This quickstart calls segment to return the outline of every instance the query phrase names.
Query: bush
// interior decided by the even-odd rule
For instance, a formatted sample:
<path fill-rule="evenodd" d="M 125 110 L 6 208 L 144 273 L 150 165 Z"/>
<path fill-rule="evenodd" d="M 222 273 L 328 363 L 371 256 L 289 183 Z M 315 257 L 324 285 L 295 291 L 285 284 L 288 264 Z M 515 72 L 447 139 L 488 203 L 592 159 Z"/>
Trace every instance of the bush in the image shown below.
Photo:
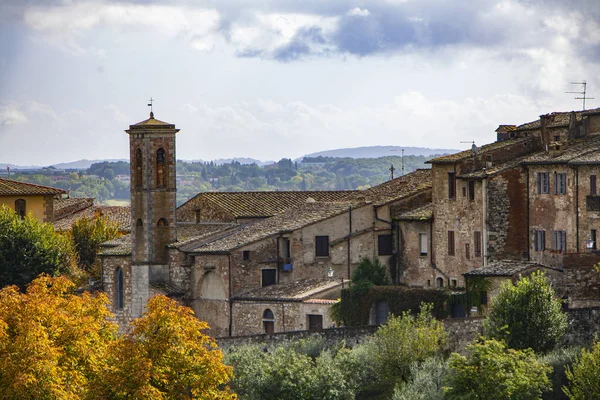
<path fill-rule="evenodd" d="M 395 388 L 392 400 L 442 400 L 444 397 L 443 385 L 448 366 L 447 362 L 437 357 L 432 357 L 422 362 L 413 363 L 410 367 L 410 379 L 405 383 L 400 384 Z"/>
<path fill-rule="evenodd" d="M 75 257 L 73 248 L 68 238 L 56 233 L 52 225 L 40 222 L 30 215 L 22 219 L 9 208 L 3 205 L 0 208 L 0 287 L 14 284 L 22 288 L 39 275 L 44 273 L 55 276 L 63 274 L 75 273 Z"/>
<path fill-rule="evenodd" d="M 571 367 L 567 367 L 566 372 L 567 379 L 569 380 L 569 386 L 563 388 L 564 393 L 572 400 L 577 400 L 600 399 L 600 342 L 596 342 L 590 350 L 583 349 L 577 360 Z"/>
<path fill-rule="evenodd" d="M 562 387 L 568 384 L 568 380 L 566 374 L 566 369 L 574 362 L 581 351 L 581 348 L 577 347 L 570 347 L 568 348 L 557 348 L 549 353 L 539 357 L 540 361 L 552 367 L 553 371 L 549 377 L 552 384 L 552 391 L 544 394 L 542 398 L 548 400 L 565 399 L 569 398 L 563 393 Z"/>
<path fill-rule="evenodd" d="M 509 399 L 528 400 L 539 399 L 542 393 L 551 388 L 550 381 L 547 375 L 552 372 L 552 368 L 539 361 L 531 349 L 519 350 L 508 348 L 504 342 L 491 339 L 487 339 L 480 343 L 471 344 L 467 348 L 470 353 L 469 359 L 453 352 L 448 363 L 450 367 L 446 380 L 447 386 L 445 390 L 447 399 Z"/>
<path fill-rule="evenodd" d="M 101 243 L 114 239 L 119 235 L 117 225 L 109 220 L 105 217 L 97 216 L 93 218 L 80 218 L 73 224 L 69 233 L 78 257 L 78 264 L 81 269 L 91 274 L 96 279 L 100 279 L 99 261 L 97 256 L 100 248 Z"/>
<path fill-rule="evenodd" d="M 532 348 L 536 352 L 542 352 L 552 350 L 564 334 L 567 328 L 567 319 L 565 314 L 562 310 L 562 301 L 556 297 L 554 291 L 543 273 L 535 272 L 529 277 L 521 278 L 515 287 L 509 281 L 503 285 L 501 291 L 492 304 L 487 318 L 484 324 L 484 331 L 487 337 L 505 341 L 509 347 L 516 349 Z"/>
<path fill-rule="evenodd" d="M 386 378 L 398 378 L 406 381 L 410 374 L 410 365 L 415 362 L 419 362 L 437 354 L 442 348 L 446 340 L 446 335 L 442 322 L 435 319 L 431 314 L 432 305 L 423 304 L 419 314 L 414 316 L 407 312 L 398 317 L 391 316 L 386 325 L 382 325 L 375 334 L 372 342 L 376 367 L 381 377 Z"/>
<path fill-rule="evenodd" d="M 361 282 L 367 282 L 373 285 L 379 286 L 382 285 L 389 285 L 390 283 L 387 272 L 387 268 L 377 258 L 373 261 L 366 257 L 363 257 L 352 274 L 352 280 L 353 284 L 357 284 Z"/>

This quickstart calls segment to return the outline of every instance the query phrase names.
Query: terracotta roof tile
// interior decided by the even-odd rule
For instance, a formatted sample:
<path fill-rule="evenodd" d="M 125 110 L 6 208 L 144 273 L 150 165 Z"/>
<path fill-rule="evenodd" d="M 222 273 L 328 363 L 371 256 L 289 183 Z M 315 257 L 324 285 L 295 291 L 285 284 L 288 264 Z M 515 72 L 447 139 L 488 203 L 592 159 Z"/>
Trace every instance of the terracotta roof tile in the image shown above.
<path fill-rule="evenodd" d="M 562 150 L 558 152 L 551 151 L 547 152 L 543 151 L 538 152 L 526 158 L 522 163 L 523 165 L 534 164 L 566 164 L 589 153 L 590 153 L 600 150 L 600 136 L 590 136 L 577 139 L 573 139 L 562 145 Z"/>
<path fill-rule="evenodd" d="M 196 248 L 187 250 L 196 253 L 213 253 L 226 252 L 277 234 L 283 232 L 294 230 L 332 217 L 347 212 L 351 203 L 316 203 L 307 203 L 299 207 L 292 208 L 278 215 L 250 224 L 242 226 L 229 232 L 223 237 L 216 240 L 205 241 L 197 244 Z"/>
<path fill-rule="evenodd" d="M 488 152 L 496 150 L 531 140 L 530 138 L 514 138 L 516 139 L 504 140 L 506 141 L 495 142 L 478 147 L 477 155 L 483 155 Z M 473 158 L 473 153 L 471 149 L 460 152 L 440 157 L 426 161 L 426 163 L 436 164 L 440 164 L 455 163 L 465 159 Z"/>
<path fill-rule="evenodd" d="M 423 206 L 404 213 L 393 219 L 399 220 L 412 221 L 430 221 L 433 217 L 433 206 L 431 202 Z"/>
<path fill-rule="evenodd" d="M 94 202 L 94 198 L 60 198 L 62 199 L 57 199 L 53 202 L 54 212 L 54 219 L 57 220 L 87 208 L 93 206 Z"/>
<path fill-rule="evenodd" d="M 383 204 L 409 196 L 423 190 L 431 188 L 432 184 L 431 179 L 431 169 L 419 169 L 413 172 L 386 182 L 369 189 L 364 190 L 358 193 L 355 198 L 363 198 L 367 201 L 375 202 L 377 204 Z"/>
<path fill-rule="evenodd" d="M 131 234 L 129 234 L 118 238 L 101 244 L 101 250 L 99 254 L 109 256 L 128 256 L 132 254 Z"/>
<path fill-rule="evenodd" d="M 39 195 L 55 195 L 68 193 L 66 191 L 61 189 L 17 181 L 1 178 L 0 179 L 0 196 Z"/>
<path fill-rule="evenodd" d="M 130 206 L 92 206 L 61 218 L 55 221 L 54 224 L 56 230 L 69 230 L 73 224 L 77 219 L 85 217 L 86 218 L 93 218 L 98 215 L 107 217 L 109 221 L 116 223 L 120 232 L 130 232 L 131 228 L 131 215 Z"/>
<path fill-rule="evenodd" d="M 206 192 L 200 193 L 188 201 L 188 202 L 201 197 L 210 201 L 219 206 L 236 218 L 266 218 L 282 212 L 291 207 L 299 206 L 305 203 L 308 198 L 312 198 L 318 202 L 334 202 L 347 200 L 355 196 L 358 191 L 257 191 L 255 192 Z"/>
<path fill-rule="evenodd" d="M 531 268 L 557 269 L 557 268 L 546 266 L 535 262 L 507 260 L 499 260 L 490 263 L 488 266 L 475 269 L 463 274 L 465 277 L 474 276 L 505 276 L 509 277 Z"/>
<path fill-rule="evenodd" d="M 280 283 L 249 291 L 240 295 L 235 298 L 237 300 L 271 300 L 275 301 L 279 300 L 288 301 L 307 301 L 310 297 L 317 296 L 321 293 L 341 286 L 341 282 L 333 279 L 325 278 L 320 279 L 310 278 L 288 283 Z M 335 303 L 336 301 L 328 300 Z"/>

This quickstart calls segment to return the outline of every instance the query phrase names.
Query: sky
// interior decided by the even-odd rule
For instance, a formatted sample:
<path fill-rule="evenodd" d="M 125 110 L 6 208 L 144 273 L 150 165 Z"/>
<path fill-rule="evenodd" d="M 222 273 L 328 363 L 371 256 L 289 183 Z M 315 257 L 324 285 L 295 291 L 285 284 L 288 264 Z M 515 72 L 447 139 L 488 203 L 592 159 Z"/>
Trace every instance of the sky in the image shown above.
<path fill-rule="evenodd" d="M 130 1 L 102 0 L 0 0 L 0 163 L 47 165 L 82 159 L 128 158 L 127 126 L 148 118 L 148 100 L 153 97 L 155 118 L 175 124 L 181 130 L 177 136 L 177 158 L 187 160 L 250 157 L 265 161 L 299 157 L 312 152 L 338 148 L 387 145 L 462 149 L 495 141 L 495 129 L 501 124 L 521 124 L 553 111 L 581 110 L 583 104 L 565 91 L 581 90 L 570 82 L 588 81 L 588 108 L 600 107 L 600 1 L 596 0 L 235 0 Z"/>

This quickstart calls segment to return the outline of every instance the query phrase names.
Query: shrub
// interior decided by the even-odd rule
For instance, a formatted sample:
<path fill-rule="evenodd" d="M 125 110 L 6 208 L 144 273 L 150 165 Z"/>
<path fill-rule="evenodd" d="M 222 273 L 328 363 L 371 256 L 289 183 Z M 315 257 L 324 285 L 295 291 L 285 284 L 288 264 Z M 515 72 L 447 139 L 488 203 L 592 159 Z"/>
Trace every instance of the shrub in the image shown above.
<path fill-rule="evenodd" d="M 360 282 L 367 282 L 373 285 L 379 286 L 382 285 L 389 285 L 390 281 L 387 274 L 387 268 L 377 258 L 373 261 L 366 257 L 363 257 L 352 274 L 352 283 L 357 284 Z"/>
<path fill-rule="evenodd" d="M 569 380 L 569 386 L 563 388 L 564 393 L 572 400 L 577 400 L 600 399 L 600 342 L 596 342 L 590 350 L 583 349 L 577 360 L 571 367 L 567 367 L 566 372 L 567 379 Z"/>
<path fill-rule="evenodd" d="M 422 362 L 415 362 L 410 367 L 410 379 L 405 383 L 401 383 L 395 388 L 392 400 L 442 400 L 444 397 L 443 385 L 447 369 L 447 362 L 437 357 L 432 357 Z"/>
<path fill-rule="evenodd" d="M 442 348 L 446 340 L 446 335 L 442 322 L 435 319 L 431 314 L 432 305 L 423 304 L 417 317 L 405 311 L 401 316 L 397 317 L 392 316 L 386 325 L 382 325 L 374 335 L 372 343 L 374 350 L 375 363 L 380 375 L 385 378 L 399 378 L 405 380 L 410 374 L 410 365 L 415 362 L 423 361 L 428 358 L 437 354 Z"/>
<path fill-rule="evenodd" d="M 501 291 L 491 305 L 488 317 L 484 323 L 484 333 L 489 337 L 505 341 L 509 347 L 516 349 L 532 348 L 535 352 L 552 350 L 567 330 L 567 319 L 565 314 L 562 310 L 562 301 L 556 297 L 554 291 L 543 273 L 535 272 L 529 277 L 521 278 L 514 287 L 509 281 L 503 285 Z"/>
<path fill-rule="evenodd" d="M 563 386 L 567 385 L 568 381 L 566 374 L 566 370 L 577 358 L 581 351 L 581 348 L 577 347 L 571 347 L 567 348 L 557 348 L 550 352 L 539 357 L 540 361 L 552 367 L 553 371 L 549 377 L 552 384 L 552 391 L 544 394 L 543 399 L 553 400 L 560 399 L 567 399 L 567 396 L 562 391 Z"/>
<path fill-rule="evenodd" d="M 551 372 L 552 368 L 539 361 L 531 349 L 519 350 L 508 348 L 504 342 L 491 339 L 487 339 L 480 343 L 471 344 L 467 347 L 470 353 L 469 359 L 453 352 L 449 361 L 449 372 L 447 376 L 445 389 L 446 397 L 450 399 L 509 399 L 528 400 L 539 399 L 542 393 L 551 388 L 550 382 L 547 375 Z"/>

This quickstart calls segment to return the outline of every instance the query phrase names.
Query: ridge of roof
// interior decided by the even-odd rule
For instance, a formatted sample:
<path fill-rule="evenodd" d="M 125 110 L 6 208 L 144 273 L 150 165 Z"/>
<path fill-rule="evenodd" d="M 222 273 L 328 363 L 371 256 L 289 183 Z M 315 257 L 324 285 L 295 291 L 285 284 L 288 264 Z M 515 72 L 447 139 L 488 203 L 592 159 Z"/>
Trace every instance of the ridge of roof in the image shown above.
<path fill-rule="evenodd" d="M 8 196 L 29 195 L 46 195 L 67 194 L 65 190 L 47 186 L 12 180 L 4 178 L 0 178 L 0 195 Z"/>
<path fill-rule="evenodd" d="M 524 137 L 522 138 L 518 138 L 510 139 L 502 141 L 498 141 L 486 144 L 478 147 L 477 156 L 487 153 L 487 152 L 499 149 L 513 145 L 523 143 L 532 139 L 528 137 Z M 468 149 L 460 152 L 431 159 L 425 162 L 429 164 L 450 164 L 458 162 L 473 157 L 473 151 L 470 149 Z"/>

